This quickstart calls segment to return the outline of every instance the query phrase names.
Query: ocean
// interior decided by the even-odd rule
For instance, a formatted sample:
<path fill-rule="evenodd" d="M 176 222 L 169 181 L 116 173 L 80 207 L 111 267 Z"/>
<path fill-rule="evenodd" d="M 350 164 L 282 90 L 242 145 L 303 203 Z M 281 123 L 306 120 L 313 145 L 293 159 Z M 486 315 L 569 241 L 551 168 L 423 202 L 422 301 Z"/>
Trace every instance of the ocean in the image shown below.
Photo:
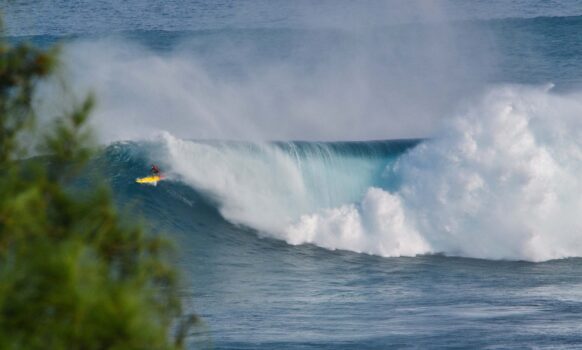
<path fill-rule="evenodd" d="M 190 348 L 237 349 L 573 349 L 582 347 L 582 182 L 578 179 L 582 169 L 582 0 L 462 1 L 249 1 L 51 1 L 2 3 L 6 34 L 12 42 L 26 41 L 45 47 L 58 43 L 63 64 L 55 80 L 41 83 L 37 104 L 42 116 L 57 114 L 59 104 L 92 92 L 98 99 L 92 122 L 104 151 L 92 163 L 110 182 L 117 202 L 128 218 L 143 217 L 155 232 L 161 232 L 176 242 L 176 258 L 183 271 L 182 295 L 187 309 L 201 316 L 204 324 L 192 331 Z M 134 179 L 146 175 L 154 162 L 168 178 L 154 186 L 137 185 Z"/>

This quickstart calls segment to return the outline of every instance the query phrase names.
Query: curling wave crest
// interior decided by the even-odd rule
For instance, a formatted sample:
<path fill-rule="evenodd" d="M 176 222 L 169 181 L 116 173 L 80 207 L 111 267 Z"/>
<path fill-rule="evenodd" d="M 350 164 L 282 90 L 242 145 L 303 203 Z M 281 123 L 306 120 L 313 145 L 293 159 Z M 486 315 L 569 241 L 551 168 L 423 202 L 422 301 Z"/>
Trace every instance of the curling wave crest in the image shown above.
<path fill-rule="evenodd" d="M 578 179 L 582 169 L 582 94 L 557 95 L 545 88 L 506 86 L 493 89 L 479 101 L 445 122 L 439 132 L 429 139 L 397 148 L 377 148 L 359 145 L 358 151 L 353 150 L 354 145 L 339 146 L 322 143 L 286 143 L 237 144 L 222 142 L 198 142 L 182 140 L 165 133 L 162 137 L 167 153 L 167 164 L 178 178 L 208 196 L 227 220 L 254 228 L 260 232 L 293 244 L 310 243 L 330 249 L 342 249 L 390 257 L 434 253 L 477 258 L 539 261 L 582 255 L 582 182 Z"/>

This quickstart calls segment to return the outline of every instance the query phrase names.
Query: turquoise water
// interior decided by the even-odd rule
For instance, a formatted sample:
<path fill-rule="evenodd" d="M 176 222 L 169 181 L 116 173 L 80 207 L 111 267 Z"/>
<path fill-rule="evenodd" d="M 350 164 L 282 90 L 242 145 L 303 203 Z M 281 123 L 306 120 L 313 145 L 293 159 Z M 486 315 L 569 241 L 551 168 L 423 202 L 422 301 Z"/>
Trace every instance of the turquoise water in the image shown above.
<path fill-rule="evenodd" d="M 95 91 L 99 102 L 93 118 L 106 149 L 98 161 L 111 180 L 118 203 L 146 216 L 152 226 L 178 240 L 178 260 L 185 272 L 184 300 L 189 309 L 202 315 L 206 325 L 192 335 L 192 348 L 208 346 L 218 349 L 575 348 L 582 347 L 582 247 L 578 174 L 582 168 L 581 158 L 582 8 L 580 1 L 444 1 L 436 3 L 400 1 L 199 1 L 176 1 L 160 2 L 45 1 L 41 3 L 13 2 L 2 5 L 10 39 L 45 45 L 63 41 L 64 74 L 75 92 Z M 147 172 L 151 163 L 158 163 L 170 179 L 155 186 L 139 186 L 132 181 Z M 42 86 L 41 99 L 54 99 L 50 84 Z"/>

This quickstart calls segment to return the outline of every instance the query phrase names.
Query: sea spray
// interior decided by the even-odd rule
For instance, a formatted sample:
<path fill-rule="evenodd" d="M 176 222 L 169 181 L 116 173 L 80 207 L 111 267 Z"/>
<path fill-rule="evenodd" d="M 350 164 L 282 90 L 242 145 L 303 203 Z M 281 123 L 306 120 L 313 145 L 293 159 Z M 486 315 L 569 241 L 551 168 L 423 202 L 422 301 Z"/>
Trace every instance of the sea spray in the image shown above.
<path fill-rule="evenodd" d="M 140 32 L 120 33 L 114 36 L 78 37 L 63 44 L 63 59 L 67 68 L 64 74 L 78 92 L 92 91 L 100 98 L 95 114 L 96 126 L 103 142 L 143 138 L 165 129 L 180 138 L 245 140 L 250 141 L 285 140 L 336 141 L 422 137 L 432 132 L 439 119 L 453 108 L 461 94 L 470 95 L 479 91 L 488 51 L 475 49 L 471 44 L 471 57 L 468 61 L 457 48 L 457 41 L 475 42 L 474 37 L 450 40 L 452 28 L 444 22 L 416 26 L 384 23 L 380 26 L 350 25 L 343 19 L 340 28 L 316 26 L 308 29 L 281 28 L 274 31 L 259 29 L 232 29 L 195 31 L 178 33 Z M 50 99 L 53 87 L 46 89 Z"/>

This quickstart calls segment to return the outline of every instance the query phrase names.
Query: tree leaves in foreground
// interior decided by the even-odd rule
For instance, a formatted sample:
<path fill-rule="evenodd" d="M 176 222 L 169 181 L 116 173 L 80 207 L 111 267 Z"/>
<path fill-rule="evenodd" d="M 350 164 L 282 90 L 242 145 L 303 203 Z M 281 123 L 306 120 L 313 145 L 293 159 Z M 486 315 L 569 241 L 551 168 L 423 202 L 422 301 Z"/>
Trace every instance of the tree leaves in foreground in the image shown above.
<path fill-rule="evenodd" d="M 14 46 L 0 40 L 0 349 L 181 349 L 186 324 L 182 322 L 180 302 L 177 293 L 176 269 L 168 262 L 169 246 L 159 237 L 145 234 L 140 227 L 122 222 L 116 210 L 109 189 L 104 187 L 81 190 L 69 184 L 81 171 L 93 152 L 87 122 L 93 102 L 90 97 L 58 119 L 50 130 L 43 134 L 35 130 L 36 115 L 32 106 L 32 99 L 38 82 L 52 73 L 56 63 L 56 52 L 38 49 L 22 44 Z M 23 140 L 39 139 L 42 157 L 31 157 Z"/>

